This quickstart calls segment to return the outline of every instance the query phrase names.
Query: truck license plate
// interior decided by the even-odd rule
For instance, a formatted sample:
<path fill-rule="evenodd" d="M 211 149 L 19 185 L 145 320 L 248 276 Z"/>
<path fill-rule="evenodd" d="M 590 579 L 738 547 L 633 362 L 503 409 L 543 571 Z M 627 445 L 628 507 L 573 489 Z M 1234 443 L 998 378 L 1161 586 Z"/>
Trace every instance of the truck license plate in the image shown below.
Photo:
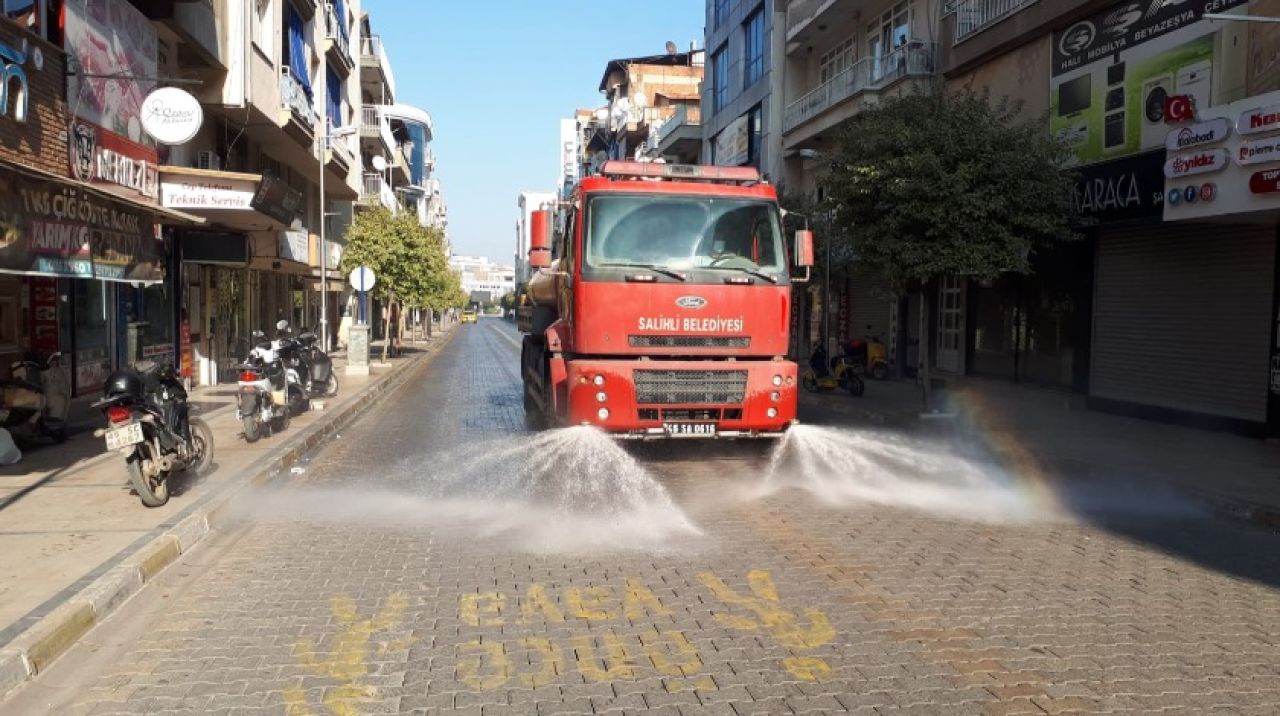
<path fill-rule="evenodd" d="M 111 430 L 105 433 L 105 439 L 108 450 L 115 450 L 139 443 L 144 442 L 145 438 L 143 432 L 141 424 L 135 421 L 129 425 Z"/>
<path fill-rule="evenodd" d="M 716 425 L 713 423 L 666 423 L 664 427 L 668 435 L 675 437 L 690 436 L 714 436 L 716 433 Z"/>

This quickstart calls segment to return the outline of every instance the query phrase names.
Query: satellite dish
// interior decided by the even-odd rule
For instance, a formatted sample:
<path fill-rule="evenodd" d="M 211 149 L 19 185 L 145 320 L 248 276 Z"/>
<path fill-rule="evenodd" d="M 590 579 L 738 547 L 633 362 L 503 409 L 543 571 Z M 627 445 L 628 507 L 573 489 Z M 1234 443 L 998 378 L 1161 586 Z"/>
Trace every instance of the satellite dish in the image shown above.
<path fill-rule="evenodd" d="M 665 46 L 666 50 L 669 55 L 673 55 L 677 54 L 677 48 L 676 44 L 672 41 L 667 41 Z"/>
<path fill-rule="evenodd" d="M 380 155 L 372 157 L 372 165 L 375 170 L 380 172 L 385 170 L 387 167 L 387 163 L 384 157 Z"/>

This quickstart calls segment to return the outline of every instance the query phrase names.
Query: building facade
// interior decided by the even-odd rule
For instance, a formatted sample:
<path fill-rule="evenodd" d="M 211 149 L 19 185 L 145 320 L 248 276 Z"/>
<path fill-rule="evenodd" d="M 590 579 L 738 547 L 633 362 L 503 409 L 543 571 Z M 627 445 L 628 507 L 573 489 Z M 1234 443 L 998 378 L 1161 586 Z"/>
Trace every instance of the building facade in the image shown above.
<path fill-rule="evenodd" d="M 472 302 L 484 304 L 497 302 L 500 298 L 514 291 L 516 283 L 516 270 L 512 267 L 493 263 L 487 257 L 469 256 L 451 256 L 449 262 L 451 270 L 459 275 L 462 288 Z"/>
<path fill-rule="evenodd" d="M 698 120 L 702 136 L 700 159 L 703 163 L 726 165 L 751 165 L 757 167 L 768 181 L 778 184 L 782 179 L 779 126 L 780 115 L 782 27 L 781 6 L 778 0 L 706 0 L 705 41 L 707 68 L 702 90 Z"/>

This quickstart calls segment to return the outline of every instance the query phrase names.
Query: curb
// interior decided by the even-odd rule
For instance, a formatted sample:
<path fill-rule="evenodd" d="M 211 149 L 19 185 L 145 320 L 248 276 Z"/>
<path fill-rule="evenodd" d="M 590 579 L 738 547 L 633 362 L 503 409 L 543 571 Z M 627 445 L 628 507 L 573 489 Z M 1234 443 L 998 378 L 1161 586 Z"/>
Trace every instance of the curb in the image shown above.
<path fill-rule="evenodd" d="M 7 696 L 12 690 L 37 676 L 95 626 L 164 570 L 208 536 L 213 528 L 223 522 L 234 499 L 246 488 L 260 486 L 288 473 L 289 469 L 378 404 L 383 396 L 399 387 L 430 365 L 455 334 L 450 329 L 440 342 L 419 355 L 410 357 L 401 370 L 375 385 L 364 395 L 341 410 L 326 416 L 266 454 L 257 464 L 247 467 L 178 515 L 178 521 L 136 548 L 119 564 L 115 565 L 0 648 L 0 698 Z"/>

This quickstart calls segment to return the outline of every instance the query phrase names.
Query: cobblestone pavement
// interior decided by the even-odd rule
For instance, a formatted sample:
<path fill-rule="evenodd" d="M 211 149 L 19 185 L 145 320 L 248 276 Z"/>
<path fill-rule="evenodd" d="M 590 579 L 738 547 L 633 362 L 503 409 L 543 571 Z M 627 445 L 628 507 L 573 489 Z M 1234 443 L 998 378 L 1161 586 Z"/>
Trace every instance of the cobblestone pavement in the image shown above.
<path fill-rule="evenodd" d="M 837 712 L 876 714 L 1155 713 L 1280 714 L 1280 552 L 1276 536 L 1221 521 L 1145 513 L 1063 521 L 992 524 L 941 518 L 916 510 L 827 504 L 800 490 L 761 492 L 766 449 L 689 443 L 633 451 L 672 498 L 649 485 L 642 512 L 594 519 L 505 493 L 554 495 L 561 508 L 575 499 L 603 499 L 616 507 L 639 483 L 580 485 L 529 484 L 521 447 L 552 444 L 522 433 L 515 336 L 508 324 L 487 320 L 465 328 L 418 380 L 365 418 L 283 489 L 251 499 L 242 526 L 227 529 L 156 581 L 14 702 L 21 712 L 84 714 L 327 714 L 390 713 L 553 714 L 557 713 L 766 714 Z M 607 450 L 590 445 L 571 459 L 640 476 Z M 549 531 L 595 544 L 594 550 L 540 549 Z"/>

